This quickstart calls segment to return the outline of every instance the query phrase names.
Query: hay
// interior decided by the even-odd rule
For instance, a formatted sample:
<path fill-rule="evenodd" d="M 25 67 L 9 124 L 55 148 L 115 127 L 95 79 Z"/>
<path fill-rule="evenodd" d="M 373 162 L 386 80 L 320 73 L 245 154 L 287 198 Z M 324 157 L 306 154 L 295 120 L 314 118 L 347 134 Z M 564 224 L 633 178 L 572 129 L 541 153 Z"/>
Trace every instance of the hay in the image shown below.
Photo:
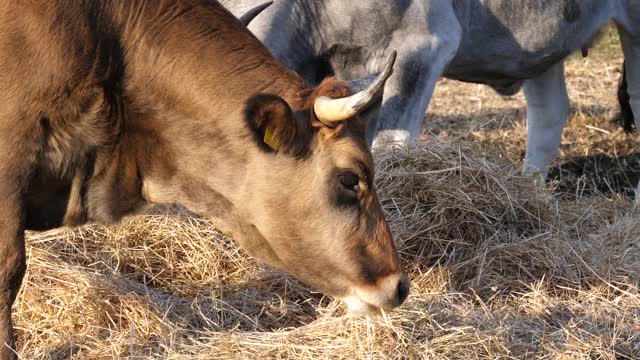
<path fill-rule="evenodd" d="M 586 246 L 596 245 L 594 240 L 584 241 L 585 234 L 591 231 L 600 231 L 601 226 L 615 220 L 616 206 L 612 201 L 585 199 L 576 204 L 556 201 L 549 193 L 538 190 L 531 179 L 521 176 L 520 170 L 505 162 L 490 162 L 480 148 L 463 144 L 454 144 L 431 138 L 427 146 L 421 146 L 403 154 L 389 153 L 380 156 L 380 184 L 384 206 L 390 215 L 391 226 L 397 241 L 405 250 L 405 257 L 428 268 L 436 264 L 444 264 L 452 277 L 450 281 L 457 287 L 473 287 L 475 291 L 486 291 L 491 288 L 514 289 L 543 278 L 557 285 L 577 286 L 593 276 L 620 276 L 626 280 L 640 273 L 623 273 L 617 268 L 598 268 L 595 274 L 582 259 L 571 255 L 576 246 L 587 252 Z M 621 248 L 604 251 L 625 251 L 635 239 L 632 235 L 618 244 Z M 639 262 L 635 269 L 640 270 Z"/>
<path fill-rule="evenodd" d="M 640 278 L 640 229 L 636 212 L 609 200 L 584 199 L 582 203 L 564 202 L 537 188 L 513 166 L 474 145 L 434 139 L 409 150 L 384 152 L 376 155 L 382 201 L 404 262 L 414 283 L 409 301 L 398 311 L 378 317 L 343 316 L 342 304 L 315 293 L 288 276 L 256 263 L 209 223 L 185 212 L 162 211 L 130 219 L 115 227 L 95 226 L 28 234 L 29 270 L 15 312 L 18 338 L 24 358 L 67 358 L 90 359 L 130 357 L 151 358 L 261 358 L 265 357 L 342 358 L 513 358 L 547 356 L 558 358 L 640 356 L 640 295 L 637 289 Z"/>

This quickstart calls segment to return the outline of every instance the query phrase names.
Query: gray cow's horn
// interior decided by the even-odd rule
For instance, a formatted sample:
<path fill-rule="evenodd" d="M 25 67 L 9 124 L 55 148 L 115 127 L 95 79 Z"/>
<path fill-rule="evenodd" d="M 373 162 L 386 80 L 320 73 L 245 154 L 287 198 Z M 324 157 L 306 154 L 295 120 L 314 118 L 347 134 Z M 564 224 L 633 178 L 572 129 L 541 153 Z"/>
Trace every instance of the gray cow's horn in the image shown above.
<path fill-rule="evenodd" d="M 271 5 L 273 4 L 273 1 L 270 1 L 263 4 L 257 6 L 249 10 L 237 19 L 246 27 L 250 24 L 252 20 L 256 17 L 263 11 Z"/>
<path fill-rule="evenodd" d="M 349 97 L 338 99 L 332 99 L 328 97 L 320 97 L 315 100 L 314 107 L 314 111 L 317 118 L 322 122 L 328 125 L 333 122 L 343 121 L 354 116 L 363 110 L 379 95 L 387 80 L 391 75 L 397 54 L 394 50 L 387 63 L 383 72 L 365 89 Z"/>

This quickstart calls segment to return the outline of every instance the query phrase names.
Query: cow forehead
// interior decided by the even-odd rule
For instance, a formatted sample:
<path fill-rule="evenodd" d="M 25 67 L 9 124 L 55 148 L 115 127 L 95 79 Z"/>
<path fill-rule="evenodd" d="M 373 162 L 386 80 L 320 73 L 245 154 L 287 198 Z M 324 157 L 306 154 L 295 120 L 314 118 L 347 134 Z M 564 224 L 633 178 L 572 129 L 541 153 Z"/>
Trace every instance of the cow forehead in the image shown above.
<path fill-rule="evenodd" d="M 366 167 L 362 170 L 369 172 L 371 167 L 373 166 L 373 161 L 370 152 L 362 140 L 351 137 L 343 137 L 345 138 L 338 139 L 330 143 L 329 145 L 333 160 L 338 168 Z"/>

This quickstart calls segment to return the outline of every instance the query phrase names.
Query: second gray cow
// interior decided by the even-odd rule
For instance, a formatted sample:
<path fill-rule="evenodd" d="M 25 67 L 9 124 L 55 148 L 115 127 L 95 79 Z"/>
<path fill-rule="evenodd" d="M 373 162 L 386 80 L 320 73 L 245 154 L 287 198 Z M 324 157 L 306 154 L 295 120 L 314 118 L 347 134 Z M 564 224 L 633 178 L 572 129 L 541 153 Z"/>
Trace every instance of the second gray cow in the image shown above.
<path fill-rule="evenodd" d="M 569 111 L 569 100 L 565 83 L 563 60 L 573 51 L 589 45 L 601 28 L 612 20 L 618 26 L 626 62 L 626 82 L 621 95 L 627 128 L 640 119 L 640 0 L 371 0 L 355 1 L 333 0 L 275 0 L 274 4 L 256 19 L 249 28 L 258 36 L 280 61 L 302 74 L 309 83 L 315 83 L 329 72 L 343 79 L 353 79 L 379 72 L 390 51 L 397 50 L 399 54 L 395 72 L 386 85 L 377 118 L 369 121 L 368 137 L 374 146 L 388 141 L 411 142 L 417 138 L 437 80 L 442 76 L 463 81 L 487 84 L 503 95 L 514 94 L 523 86 L 528 106 L 528 132 L 525 172 L 533 173 L 548 166 L 556 158 L 563 128 Z M 265 0 L 222 0 L 223 4 L 237 15 Z"/>

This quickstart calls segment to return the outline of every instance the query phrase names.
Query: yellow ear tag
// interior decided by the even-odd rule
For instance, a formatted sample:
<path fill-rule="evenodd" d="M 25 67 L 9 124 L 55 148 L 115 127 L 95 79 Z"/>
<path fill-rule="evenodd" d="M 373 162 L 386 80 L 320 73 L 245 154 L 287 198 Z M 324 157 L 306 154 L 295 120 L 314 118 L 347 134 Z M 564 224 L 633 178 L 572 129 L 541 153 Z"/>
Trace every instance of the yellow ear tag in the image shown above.
<path fill-rule="evenodd" d="M 278 151 L 280 146 L 279 146 L 278 142 L 274 136 L 273 131 L 270 127 L 267 127 L 265 131 L 264 140 L 265 143 L 270 146 L 273 150 Z"/>

